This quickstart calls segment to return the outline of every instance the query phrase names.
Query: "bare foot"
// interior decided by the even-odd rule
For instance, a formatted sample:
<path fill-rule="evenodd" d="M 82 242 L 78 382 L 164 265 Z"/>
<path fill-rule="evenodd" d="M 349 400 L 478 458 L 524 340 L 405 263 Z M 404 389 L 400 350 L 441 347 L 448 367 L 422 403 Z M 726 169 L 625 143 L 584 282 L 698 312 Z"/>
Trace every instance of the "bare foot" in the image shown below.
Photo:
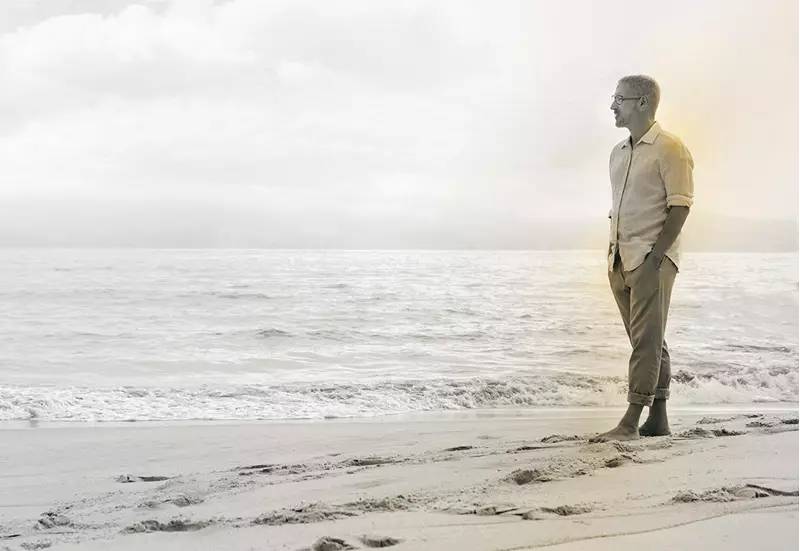
<path fill-rule="evenodd" d="M 624 441 L 635 440 L 639 438 L 638 424 L 644 405 L 639 404 L 629 403 L 628 409 L 616 428 L 592 438 L 589 441 L 593 443 L 615 441 Z"/>
<path fill-rule="evenodd" d="M 668 422 L 665 418 L 655 418 L 649 417 L 639 429 L 640 436 L 645 437 L 667 436 L 672 434 L 671 433 Z"/>
<path fill-rule="evenodd" d="M 590 439 L 589 442 L 594 443 L 614 441 L 626 441 L 639 439 L 639 430 L 635 427 L 620 425 L 614 429 L 605 433 L 603 433 Z"/>

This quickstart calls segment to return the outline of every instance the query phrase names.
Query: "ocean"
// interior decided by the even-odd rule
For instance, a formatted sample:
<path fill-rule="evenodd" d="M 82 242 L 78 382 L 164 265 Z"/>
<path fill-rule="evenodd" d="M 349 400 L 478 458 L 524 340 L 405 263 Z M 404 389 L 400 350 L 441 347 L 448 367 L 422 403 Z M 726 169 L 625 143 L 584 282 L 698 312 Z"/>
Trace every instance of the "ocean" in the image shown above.
<path fill-rule="evenodd" d="M 629 345 L 608 285 L 604 251 L 413 251 L 0 249 L 0 420 L 109 421 L 279 419 L 371 416 L 423 411 L 552 406 L 624 406 Z M 673 405 L 745 404 L 798 401 L 798 254 L 686 253 L 675 286 L 667 335 L 673 358 Z"/>

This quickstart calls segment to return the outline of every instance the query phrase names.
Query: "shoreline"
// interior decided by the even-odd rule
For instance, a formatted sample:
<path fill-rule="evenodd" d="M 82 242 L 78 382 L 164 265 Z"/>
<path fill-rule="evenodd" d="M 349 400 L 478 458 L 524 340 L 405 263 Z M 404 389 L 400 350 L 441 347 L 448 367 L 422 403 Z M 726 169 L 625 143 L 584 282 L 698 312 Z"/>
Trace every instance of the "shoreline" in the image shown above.
<path fill-rule="evenodd" d="M 306 424 L 311 423 L 357 423 L 464 420 L 485 418 L 504 419 L 557 419 L 571 417 L 581 417 L 594 413 L 607 417 L 621 416 L 625 406 L 562 406 L 558 405 L 520 408 L 483 408 L 452 410 L 436 410 L 378 414 L 373 416 L 309 417 L 261 419 L 196 419 L 107 421 L 26 419 L 0 420 L 0 431 L 8 430 L 106 427 L 120 428 L 142 426 L 199 426 L 279 424 L 288 423 Z M 800 411 L 800 402 L 761 402 L 755 403 L 706 404 L 669 406 L 670 414 L 683 415 L 768 413 L 790 413 Z"/>

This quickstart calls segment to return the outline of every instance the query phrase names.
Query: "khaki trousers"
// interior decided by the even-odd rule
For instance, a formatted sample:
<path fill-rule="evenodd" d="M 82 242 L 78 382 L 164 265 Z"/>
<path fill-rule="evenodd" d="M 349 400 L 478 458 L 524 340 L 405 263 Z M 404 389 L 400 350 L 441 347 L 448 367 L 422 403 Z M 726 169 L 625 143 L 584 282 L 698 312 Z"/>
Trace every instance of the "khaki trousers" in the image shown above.
<path fill-rule="evenodd" d="M 609 278 L 610 285 L 633 350 L 629 362 L 628 384 L 629 390 L 627 399 L 629 403 L 651 407 L 654 399 L 668 399 L 671 376 L 670 354 L 664 338 L 672 290 L 678 267 L 666 256 L 657 270 L 647 261 L 632 271 L 624 272 L 617 253 Z"/>

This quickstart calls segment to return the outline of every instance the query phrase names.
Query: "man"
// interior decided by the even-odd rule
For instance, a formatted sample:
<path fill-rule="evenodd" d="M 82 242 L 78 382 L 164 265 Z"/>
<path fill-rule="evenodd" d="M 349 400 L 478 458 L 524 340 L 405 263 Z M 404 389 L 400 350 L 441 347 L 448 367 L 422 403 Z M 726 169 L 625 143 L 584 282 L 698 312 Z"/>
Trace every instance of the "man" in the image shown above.
<path fill-rule="evenodd" d="M 680 234 L 693 202 L 693 158 L 680 139 L 662 129 L 655 119 L 661 91 L 655 80 L 644 75 L 624 76 L 619 82 L 611 105 L 617 128 L 626 128 L 631 136 L 613 148 L 610 158 L 610 172 L 612 191 L 611 229 L 608 256 L 609 281 L 632 347 L 628 376 L 628 409 L 617 427 L 592 439 L 593 442 L 636 439 L 640 436 L 658 436 L 670 434 L 666 408 L 671 377 L 670 356 L 664 337 L 672 288 L 680 263 Z M 640 414 L 646 406 L 650 408 L 647 421 L 639 428 Z"/>

